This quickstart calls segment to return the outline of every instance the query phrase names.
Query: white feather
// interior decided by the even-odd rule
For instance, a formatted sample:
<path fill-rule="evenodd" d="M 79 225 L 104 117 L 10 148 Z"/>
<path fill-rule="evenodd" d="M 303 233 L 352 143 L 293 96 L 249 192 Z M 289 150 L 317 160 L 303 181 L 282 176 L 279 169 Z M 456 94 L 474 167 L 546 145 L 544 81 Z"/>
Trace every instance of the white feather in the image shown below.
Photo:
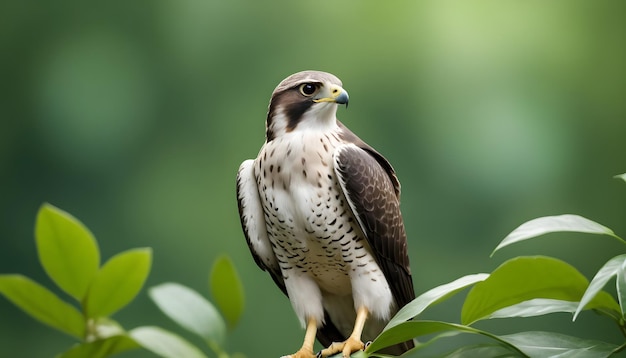
<path fill-rule="evenodd" d="M 243 162 L 239 169 L 237 177 L 238 193 L 242 206 L 242 219 L 244 223 L 244 228 L 250 241 L 251 249 L 255 255 L 259 257 L 267 267 L 276 271 L 279 269 L 277 261 L 268 238 L 263 208 L 260 199 L 257 185 L 254 173 L 254 160 L 249 159 Z"/>

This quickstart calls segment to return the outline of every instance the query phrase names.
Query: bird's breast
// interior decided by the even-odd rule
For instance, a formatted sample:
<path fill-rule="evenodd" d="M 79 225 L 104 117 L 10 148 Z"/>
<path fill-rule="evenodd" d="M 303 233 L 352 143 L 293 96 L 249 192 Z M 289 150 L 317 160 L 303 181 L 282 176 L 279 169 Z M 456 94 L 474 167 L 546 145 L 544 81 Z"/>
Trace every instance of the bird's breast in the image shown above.
<path fill-rule="evenodd" d="M 331 136 L 294 135 L 279 138 L 267 143 L 262 150 L 257 161 L 256 177 L 259 188 L 266 211 L 274 221 L 289 223 L 293 230 L 317 231 L 325 225 L 324 218 L 328 218 L 334 210 L 339 210 L 339 205 L 343 200 L 343 194 L 337 180 L 333 166 L 333 152 L 338 143 Z"/>
<path fill-rule="evenodd" d="M 263 204 L 268 235 L 284 275 L 288 276 L 291 270 L 304 271 L 316 279 L 324 289 L 335 292 L 350 291 L 349 269 L 356 262 L 368 256 L 365 240 L 342 191 L 334 171 L 332 154 L 340 142 L 335 136 L 299 136 L 291 140 L 277 138 L 264 146 L 257 160 L 256 177 Z"/>

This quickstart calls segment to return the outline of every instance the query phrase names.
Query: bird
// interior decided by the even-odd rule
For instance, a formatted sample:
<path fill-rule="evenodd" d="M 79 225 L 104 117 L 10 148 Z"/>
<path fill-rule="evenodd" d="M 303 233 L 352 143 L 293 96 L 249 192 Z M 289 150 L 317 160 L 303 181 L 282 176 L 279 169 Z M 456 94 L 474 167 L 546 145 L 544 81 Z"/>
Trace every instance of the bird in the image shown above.
<path fill-rule="evenodd" d="M 327 72 L 308 70 L 290 75 L 278 84 L 271 96 L 265 123 L 265 142 L 256 158 L 243 161 L 237 173 L 236 190 L 241 225 L 251 253 L 257 265 L 269 274 L 275 283 L 288 298 L 305 332 L 301 348 L 294 353 L 281 358 L 302 358 L 327 357 L 340 353 L 345 357 L 365 348 L 365 343 L 374 340 L 395 313 L 415 298 L 407 247 L 407 238 L 400 208 L 400 183 L 390 162 L 346 127 L 336 116 L 338 105 L 348 105 L 349 96 L 340 79 Z M 383 352 L 399 355 L 414 347 L 414 341 L 407 341 L 388 348 Z M 314 345 L 316 338 L 325 348 L 315 354 Z"/>

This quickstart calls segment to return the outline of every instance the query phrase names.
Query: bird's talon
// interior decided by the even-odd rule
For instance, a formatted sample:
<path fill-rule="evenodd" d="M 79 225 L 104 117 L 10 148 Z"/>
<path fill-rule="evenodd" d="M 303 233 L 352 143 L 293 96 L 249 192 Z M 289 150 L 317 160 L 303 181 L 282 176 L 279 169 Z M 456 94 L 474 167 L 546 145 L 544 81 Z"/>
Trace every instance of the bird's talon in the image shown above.
<path fill-rule="evenodd" d="M 368 348 L 372 343 L 372 341 L 367 341 L 364 345 L 364 350 Z"/>
<path fill-rule="evenodd" d="M 353 337 L 349 337 L 346 341 L 342 342 L 336 342 L 332 343 L 329 347 L 323 350 L 318 353 L 318 358 L 323 358 L 330 357 L 338 353 L 342 353 L 342 358 L 349 358 L 352 353 L 362 350 L 364 350 L 365 345 L 358 339 Z"/>

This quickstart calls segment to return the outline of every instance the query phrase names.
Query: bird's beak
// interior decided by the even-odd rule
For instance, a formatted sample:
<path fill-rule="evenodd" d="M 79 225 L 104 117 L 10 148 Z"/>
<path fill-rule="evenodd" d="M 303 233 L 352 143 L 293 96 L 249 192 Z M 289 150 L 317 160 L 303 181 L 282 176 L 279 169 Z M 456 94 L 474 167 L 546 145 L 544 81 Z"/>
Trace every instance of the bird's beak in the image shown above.
<path fill-rule="evenodd" d="M 333 102 L 339 104 L 345 104 L 347 108 L 349 100 L 349 96 L 347 92 L 341 87 L 336 85 L 332 85 L 328 87 L 328 91 L 324 91 L 324 93 L 321 93 L 322 97 L 312 100 L 317 103 L 324 102 Z"/>

